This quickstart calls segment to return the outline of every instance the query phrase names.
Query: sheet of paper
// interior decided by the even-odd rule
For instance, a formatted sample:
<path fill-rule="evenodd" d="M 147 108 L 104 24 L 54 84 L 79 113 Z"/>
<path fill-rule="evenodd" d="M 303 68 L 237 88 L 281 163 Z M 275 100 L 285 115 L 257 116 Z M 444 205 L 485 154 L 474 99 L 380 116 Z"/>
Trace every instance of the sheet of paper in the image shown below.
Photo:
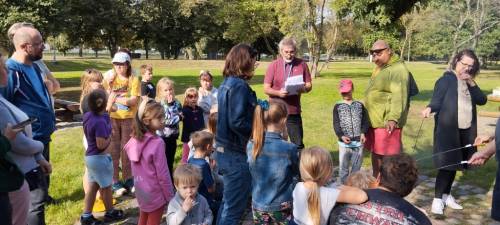
<path fill-rule="evenodd" d="M 288 95 L 297 95 L 299 90 L 303 88 L 305 83 L 304 83 L 302 74 L 297 76 L 294 76 L 287 78 L 286 82 L 285 80 L 285 85 L 284 89 L 288 92 Z"/>

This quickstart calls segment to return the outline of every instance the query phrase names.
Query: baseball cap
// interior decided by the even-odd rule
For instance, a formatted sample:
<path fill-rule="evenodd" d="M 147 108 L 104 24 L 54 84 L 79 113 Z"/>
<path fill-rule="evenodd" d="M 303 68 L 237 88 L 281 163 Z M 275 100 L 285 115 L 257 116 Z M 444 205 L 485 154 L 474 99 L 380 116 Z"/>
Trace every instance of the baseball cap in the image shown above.
<path fill-rule="evenodd" d="M 339 88 L 340 93 L 347 93 L 351 91 L 352 91 L 353 87 L 353 85 L 352 80 L 348 79 L 344 79 L 340 81 Z"/>
<path fill-rule="evenodd" d="M 130 57 L 127 53 L 121 52 L 117 52 L 114 56 L 112 60 L 112 63 L 121 63 L 130 62 Z"/>

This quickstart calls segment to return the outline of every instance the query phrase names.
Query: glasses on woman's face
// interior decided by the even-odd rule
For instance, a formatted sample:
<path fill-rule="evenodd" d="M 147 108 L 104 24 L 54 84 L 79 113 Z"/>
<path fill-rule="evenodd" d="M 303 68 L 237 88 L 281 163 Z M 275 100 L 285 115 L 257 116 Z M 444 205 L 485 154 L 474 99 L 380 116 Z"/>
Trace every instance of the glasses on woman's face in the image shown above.
<path fill-rule="evenodd" d="M 460 60 L 460 64 L 465 67 L 469 69 L 473 68 L 474 65 L 472 64 L 473 65 L 465 63 L 461 61 Z"/>
<path fill-rule="evenodd" d="M 189 94 L 188 93 L 187 98 L 191 99 L 199 97 L 196 95 Z"/>

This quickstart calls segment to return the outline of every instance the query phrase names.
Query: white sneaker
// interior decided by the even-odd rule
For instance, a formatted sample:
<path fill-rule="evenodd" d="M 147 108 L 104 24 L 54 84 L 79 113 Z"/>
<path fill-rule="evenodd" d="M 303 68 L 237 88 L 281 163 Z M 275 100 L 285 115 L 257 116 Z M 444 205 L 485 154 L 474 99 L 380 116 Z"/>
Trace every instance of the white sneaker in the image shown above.
<path fill-rule="evenodd" d="M 114 191 L 113 196 L 113 197 L 117 198 L 121 197 L 126 194 L 127 190 L 124 188 L 123 187 L 119 188 L 120 189 Z"/>
<path fill-rule="evenodd" d="M 446 206 L 449 207 L 453 209 L 459 210 L 463 209 L 463 207 L 457 203 L 452 195 L 449 195 L 443 194 L 443 200 Z"/>
<path fill-rule="evenodd" d="M 443 215 L 444 205 L 443 200 L 438 198 L 434 198 L 432 204 L 431 212 L 434 214 L 436 214 Z"/>

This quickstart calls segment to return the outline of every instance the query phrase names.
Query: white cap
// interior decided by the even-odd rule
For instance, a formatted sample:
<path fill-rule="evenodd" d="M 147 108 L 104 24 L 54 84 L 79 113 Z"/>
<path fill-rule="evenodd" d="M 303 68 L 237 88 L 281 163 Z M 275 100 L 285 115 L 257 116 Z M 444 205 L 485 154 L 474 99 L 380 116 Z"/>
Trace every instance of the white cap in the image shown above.
<path fill-rule="evenodd" d="M 112 60 L 112 63 L 121 63 L 130 62 L 130 57 L 127 53 L 123 52 L 117 52 L 114 56 Z"/>

